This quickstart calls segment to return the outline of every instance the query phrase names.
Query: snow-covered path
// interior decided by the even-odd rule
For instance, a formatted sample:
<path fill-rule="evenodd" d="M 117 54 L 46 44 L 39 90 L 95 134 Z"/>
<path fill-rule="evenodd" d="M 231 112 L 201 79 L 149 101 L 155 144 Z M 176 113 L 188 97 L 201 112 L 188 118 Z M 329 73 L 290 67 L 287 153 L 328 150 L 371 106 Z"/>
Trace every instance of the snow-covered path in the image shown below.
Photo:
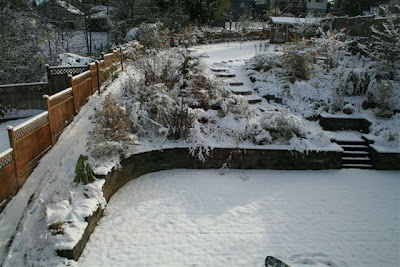
<path fill-rule="evenodd" d="M 400 187 L 399 172 L 354 170 L 310 171 L 283 171 L 261 170 L 247 171 L 247 180 L 242 179 L 243 173 L 238 170 L 230 170 L 223 176 L 217 171 L 175 170 L 148 174 L 131 182 L 114 195 L 106 209 L 106 214 L 92 236 L 76 266 L 263 266 L 263 261 L 267 255 L 275 255 L 293 266 L 396 266 L 400 261 L 400 201 L 399 197 Z"/>

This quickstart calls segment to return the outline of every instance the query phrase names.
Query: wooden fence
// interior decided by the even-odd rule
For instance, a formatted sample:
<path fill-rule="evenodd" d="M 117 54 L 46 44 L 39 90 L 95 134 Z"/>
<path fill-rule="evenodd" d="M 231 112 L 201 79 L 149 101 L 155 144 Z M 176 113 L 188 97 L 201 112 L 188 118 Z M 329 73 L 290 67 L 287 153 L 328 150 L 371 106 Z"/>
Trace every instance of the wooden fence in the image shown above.
<path fill-rule="evenodd" d="M 102 55 L 102 61 L 90 64 L 89 70 L 74 76 L 69 77 L 71 85 L 71 87 L 51 96 L 44 95 L 44 105 L 47 111 L 43 112 L 26 122 L 15 127 L 8 127 L 9 140 L 11 148 L 0 154 L 0 211 L 4 206 L 5 200 L 14 194 L 25 182 L 39 161 L 56 142 L 63 131 L 70 123 L 81 107 L 87 103 L 88 97 L 94 94 L 107 79 L 114 76 L 120 65 L 122 66 L 122 50 L 111 52 L 113 53 Z"/>
<path fill-rule="evenodd" d="M 89 66 L 85 65 L 77 66 L 67 66 L 49 67 L 47 64 L 47 76 L 48 82 L 41 82 L 17 84 L 12 84 L 0 85 L 0 104 L 4 105 L 7 107 L 21 109 L 34 109 L 45 110 L 46 107 L 42 97 L 44 94 L 51 95 L 55 94 L 67 88 L 71 87 L 69 75 L 77 75 L 90 69 Z"/>
<path fill-rule="evenodd" d="M 46 67 L 47 71 L 48 84 L 49 88 L 49 95 L 57 93 L 67 88 L 71 87 L 69 75 L 70 77 L 70 75 L 74 76 L 86 71 L 89 69 L 87 65 L 73 66 L 61 66 L 51 67 L 47 65 Z"/>
<path fill-rule="evenodd" d="M 42 99 L 43 94 L 48 94 L 48 88 L 47 83 L 42 83 L 40 82 L 38 83 L 11 84 L 9 85 L 0 85 L 0 104 L 15 108 L 24 109 L 46 109 Z"/>

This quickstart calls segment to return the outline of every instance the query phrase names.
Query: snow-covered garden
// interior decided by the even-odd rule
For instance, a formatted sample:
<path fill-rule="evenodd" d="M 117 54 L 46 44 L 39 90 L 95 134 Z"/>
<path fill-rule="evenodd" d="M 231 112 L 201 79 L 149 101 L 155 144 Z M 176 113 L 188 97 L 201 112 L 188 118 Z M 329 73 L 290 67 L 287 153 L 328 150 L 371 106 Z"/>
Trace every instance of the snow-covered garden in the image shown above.
<path fill-rule="evenodd" d="M 195 170 L 176 170 L 149 174 L 135 180 L 119 190 L 109 203 L 103 217 L 76 265 L 81 266 L 128 266 L 263 266 L 266 255 L 274 255 L 292 266 L 394 266 L 400 261 L 398 239 L 400 234 L 398 196 L 400 182 L 396 172 L 360 170 L 291 171 L 252 170 L 247 172 L 245 180 L 241 170 L 230 170 L 222 176 L 218 170 L 199 171 Z"/>
<path fill-rule="evenodd" d="M 340 151 L 340 147 L 331 141 L 334 133 L 324 131 L 318 123 L 318 115 L 325 114 L 366 118 L 372 122 L 370 137 L 382 149 L 400 150 L 400 89 L 398 61 L 387 58 L 366 56 L 356 51 L 368 51 L 368 44 L 344 41 L 334 34 L 322 32 L 320 37 L 307 41 L 301 40 L 285 45 L 275 45 L 262 41 L 227 43 L 162 50 L 142 49 L 134 42 L 132 51 L 126 50 L 126 69 L 111 83 L 103 87 L 100 95 L 93 95 L 31 175 L 25 184 L 0 215 L 0 258 L 5 266 L 75 264 L 57 256 L 55 250 L 71 249 L 79 240 L 88 222 L 84 220 L 97 209 L 106 205 L 102 190 L 104 179 L 83 180 L 83 184 L 74 181 L 78 168 L 76 163 L 80 155 L 87 155 L 89 163 L 95 174 L 104 175 L 120 167 L 121 160 L 137 153 L 183 146 L 197 160 L 204 161 L 216 147 L 241 148 L 277 148 L 300 151 Z M 150 265 L 261 265 L 266 255 L 279 256 L 293 266 L 313 264 L 320 266 L 362 266 L 393 265 L 399 261 L 398 193 L 400 188 L 397 172 L 346 170 L 311 172 L 243 171 L 229 170 L 229 166 L 221 166 L 225 177 L 214 171 L 177 171 L 149 174 L 127 185 L 110 201 L 106 214 L 77 264 L 86 266 L 119 264 Z"/>

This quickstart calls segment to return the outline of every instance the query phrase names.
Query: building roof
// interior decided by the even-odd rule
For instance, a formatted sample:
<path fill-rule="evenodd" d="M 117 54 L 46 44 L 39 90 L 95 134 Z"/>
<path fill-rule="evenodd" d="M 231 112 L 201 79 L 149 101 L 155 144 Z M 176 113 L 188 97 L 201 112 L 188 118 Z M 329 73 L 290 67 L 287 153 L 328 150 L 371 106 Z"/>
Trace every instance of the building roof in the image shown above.
<path fill-rule="evenodd" d="M 307 22 L 305 18 L 289 17 L 270 17 L 270 22 L 274 24 L 291 25 L 296 25 Z"/>

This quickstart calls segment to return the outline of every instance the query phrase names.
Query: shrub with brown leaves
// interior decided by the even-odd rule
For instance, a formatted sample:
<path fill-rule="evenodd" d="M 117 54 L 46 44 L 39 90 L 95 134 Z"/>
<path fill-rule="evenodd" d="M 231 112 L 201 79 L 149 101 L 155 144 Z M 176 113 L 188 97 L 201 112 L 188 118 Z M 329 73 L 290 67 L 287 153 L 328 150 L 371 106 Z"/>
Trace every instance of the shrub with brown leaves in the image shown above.
<path fill-rule="evenodd" d="M 127 113 L 126 109 L 120 106 L 115 99 L 112 94 L 108 94 L 106 98 L 102 105 L 101 109 L 96 111 L 94 118 L 94 121 L 96 125 L 95 129 L 92 131 L 91 136 L 95 138 L 98 141 L 112 141 L 131 140 L 129 133 L 132 123 Z"/>

